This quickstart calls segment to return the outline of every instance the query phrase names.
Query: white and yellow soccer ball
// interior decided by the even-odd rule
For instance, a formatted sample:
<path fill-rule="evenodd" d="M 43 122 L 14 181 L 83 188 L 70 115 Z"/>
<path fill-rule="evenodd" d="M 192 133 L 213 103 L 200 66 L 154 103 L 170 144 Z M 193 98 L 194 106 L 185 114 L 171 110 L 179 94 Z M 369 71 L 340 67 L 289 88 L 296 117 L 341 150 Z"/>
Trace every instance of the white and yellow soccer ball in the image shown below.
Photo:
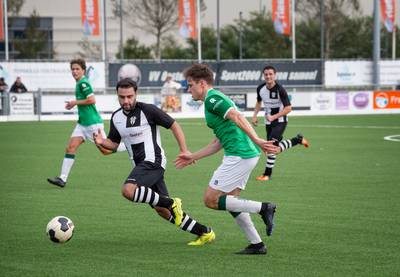
<path fill-rule="evenodd" d="M 57 216 L 53 218 L 52 218 L 47 225 L 46 230 L 46 232 L 50 240 L 56 243 L 63 243 L 68 241 L 72 238 L 74 229 L 74 224 L 71 219 L 65 216 Z"/>

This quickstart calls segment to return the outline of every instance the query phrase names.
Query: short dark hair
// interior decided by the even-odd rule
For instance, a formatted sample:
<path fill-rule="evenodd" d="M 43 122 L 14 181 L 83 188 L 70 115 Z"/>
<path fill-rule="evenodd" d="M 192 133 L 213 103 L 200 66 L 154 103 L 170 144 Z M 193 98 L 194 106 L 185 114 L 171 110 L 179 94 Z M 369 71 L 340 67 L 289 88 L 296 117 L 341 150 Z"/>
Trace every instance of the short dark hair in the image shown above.
<path fill-rule="evenodd" d="M 124 78 L 119 81 L 118 82 L 116 86 L 116 90 L 117 92 L 119 88 L 133 88 L 136 93 L 137 89 L 137 83 L 133 80 L 130 78 Z"/>
<path fill-rule="evenodd" d="M 190 78 L 197 82 L 201 80 L 205 80 L 208 84 L 212 84 L 214 81 L 214 74 L 210 67 L 204 64 L 200 64 L 196 63 L 185 69 L 184 74 L 184 75 L 186 79 Z"/>
<path fill-rule="evenodd" d="M 274 66 L 270 65 L 266 65 L 263 70 L 263 72 L 266 70 L 273 70 L 275 74 L 276 72 L 276 68 Z"/>
<path fill-rule="evenodd" d="M 85 60 L 81 58 L 76 58 L 78 59 L 72 59 L 70 62 L 70 66 L 71 68 L 73 64 L 78 64 L 82 69 L 86 71 L 86 64 Z"/>

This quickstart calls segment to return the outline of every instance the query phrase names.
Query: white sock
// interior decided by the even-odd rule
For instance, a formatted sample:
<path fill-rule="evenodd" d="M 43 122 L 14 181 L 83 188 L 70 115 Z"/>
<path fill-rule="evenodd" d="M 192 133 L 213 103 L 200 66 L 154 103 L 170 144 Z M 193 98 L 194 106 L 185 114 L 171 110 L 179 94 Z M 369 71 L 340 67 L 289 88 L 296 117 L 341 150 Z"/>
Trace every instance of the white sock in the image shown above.
<path fill-rule="evenodd" d="M 255 213 L 259 213 L 261 210 L 262 203 L 260 202 L 250 200 L 242 199 L 239 198 L 234 196 L 228 195 L 226 197 L 226 210 L 234 212 L 240 212 Z"/>
<path fill-rule="evenodd" d="M 245 234 L 247 239 L 249 240 L 251 244 L 256 244 L 262 242 L 262 241 L 252 221 L 249 213 L 241 213 L 236 217 L 235 218 L 236 222 L 240 227 Z"/>
<path fill-rule="evenodd" d="M 68 177 L 69 174 L 75 160 L 73 159 L 75 158 L 70 158 L 64 157 L 61 170 L 60 178 L 65 182 L 67 181 Z"/>

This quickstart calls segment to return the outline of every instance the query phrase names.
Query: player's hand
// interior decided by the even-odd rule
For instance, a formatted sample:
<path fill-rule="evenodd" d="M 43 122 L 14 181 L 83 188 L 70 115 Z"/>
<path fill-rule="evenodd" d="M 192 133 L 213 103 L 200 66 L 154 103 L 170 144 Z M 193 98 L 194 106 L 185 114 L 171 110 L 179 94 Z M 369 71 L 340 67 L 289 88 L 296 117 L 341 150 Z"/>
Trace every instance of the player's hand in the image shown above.
<path fill-rule="evenodd" d="M 269 122 L 273 122 L 275 120 L 274 116 L 273 116 L 269 114 L 268 115 L 267 113 L 266 118 Z"/>
<path fill-rule="evenodd" d="M 257 143 L 263 151 L 264 152 L 268 154 L 279 154 L 281 151 L 280 147 L 276 145 L 275 146 L 275 141 L 271 140 L 272 141 L 262 140 L 264 139 L 259 139 L 257 142 Z"/>
<path fill-rule="evenodd" d="M 65 103 L 65 107 L 67 110 L 71 110 L 76 104 L 76 100 L 72 100 L 70 101 L 65 101 L 66 105 Z"/>
<path fill-rule="evenodd" d="M 257 127 L 258 125 L 258 118 L 257 117 L 253 117 L 251 122 L 253 126 Z"/>
<path fill-rule="evenodd" d="M 93 140 L 96 145 L 101 145 L 103 141 L 103 139 L 102 134 L 100 129 L 99 128 L 97 133 L 93 133 Z"/>
<path fill-rule="evenodd" d="M 187 151 L 185 152 L 181 152 L 177 157 L 174 162 L 175 166 L 177 169 L 181 169 L 187 166 L 195 163 L 195 161 L 191 152 Z"/>
<path fill-rule="evenodd" d="M 279 154 L 281 152 L 281 148 L 279 146 L 279 142 L 276 140 L 270 140 L 272 141 L 267 141 L 265 149 L 265 152 L 268 154 Z"/>

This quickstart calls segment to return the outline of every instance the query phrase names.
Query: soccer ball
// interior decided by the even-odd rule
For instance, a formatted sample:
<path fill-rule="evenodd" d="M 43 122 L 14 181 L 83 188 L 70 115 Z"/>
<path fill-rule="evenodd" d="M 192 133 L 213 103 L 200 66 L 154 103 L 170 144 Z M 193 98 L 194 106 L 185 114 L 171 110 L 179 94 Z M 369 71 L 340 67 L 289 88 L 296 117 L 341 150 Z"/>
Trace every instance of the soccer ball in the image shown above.
<path fill-rule="evenodd" d="M 68 241 L 72 238 L 73 234 L 74 226 L 73 222 L 68 217 L 62 216 L 57 216 L 50 220 L 51 221 L 47 224 L 46 231 L 46 232 L 51 241 L 58 243 L 63 243 Z"/>
<path fill-rule="evenodd" d="M 129 78 L 136 82 L 138 86 L 140 84 L 141 78 L 141 72 L 139 68 L 136 65 L 132 64 L 125 64 L 119 69 L 118 74 L 118 81 L 125 78 Z"/>

